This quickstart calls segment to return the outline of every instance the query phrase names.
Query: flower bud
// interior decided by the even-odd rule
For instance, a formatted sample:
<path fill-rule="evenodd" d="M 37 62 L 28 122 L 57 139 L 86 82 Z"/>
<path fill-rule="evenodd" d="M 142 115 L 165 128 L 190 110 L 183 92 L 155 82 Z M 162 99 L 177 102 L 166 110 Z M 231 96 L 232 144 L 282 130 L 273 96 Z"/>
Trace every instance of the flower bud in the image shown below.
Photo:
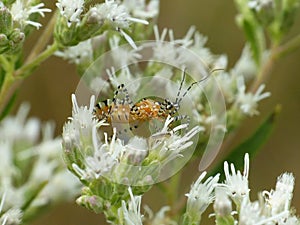
<path fill-rule="evenodd" d="M 13 28 L 12 16 L 8 9 L 5 6 L 3 7 L 0 6 L 0 33 L 2 34 L 9 35 L 11 32 Z"/>
<path fill-rule="evenodd" d="M 76 200 L 76 202 L 77 204 L 82 206 L 86 208 L 91 210 L 96 213 L 99 213 L 103 211 L 103 200 L 99 197 L 95 195 L 91 196 L 88 196 L 84 195 L 80 197 Z"/>

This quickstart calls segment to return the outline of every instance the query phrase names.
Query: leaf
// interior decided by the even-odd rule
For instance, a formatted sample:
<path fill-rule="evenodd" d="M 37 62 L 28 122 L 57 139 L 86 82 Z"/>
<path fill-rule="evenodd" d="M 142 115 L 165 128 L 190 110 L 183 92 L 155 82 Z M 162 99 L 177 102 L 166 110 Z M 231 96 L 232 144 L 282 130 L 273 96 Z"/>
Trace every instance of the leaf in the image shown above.
<path fill-rule="evenodd" d="M 249 153 L 250 158 L 254 156 L 268 140 L 274 128 L 274 126 L 276 122 L 277 117 L 281 110 L 281 109 L 280 105 L 276 106 L 274 110 L 267 118 L 259 127 L 254 133 L 238 146 L 231 151 L 230 153 L 224 160 L 234 164 L 236 168 L 242 168 L 244 163 L 244 154 Z M 222 160 L 210 173 L 210 175 L 213 175 L 219 173 L 221 174 L 221 181 L 223 177 L 224 179 L 223 166 L 223 162 Z"/>

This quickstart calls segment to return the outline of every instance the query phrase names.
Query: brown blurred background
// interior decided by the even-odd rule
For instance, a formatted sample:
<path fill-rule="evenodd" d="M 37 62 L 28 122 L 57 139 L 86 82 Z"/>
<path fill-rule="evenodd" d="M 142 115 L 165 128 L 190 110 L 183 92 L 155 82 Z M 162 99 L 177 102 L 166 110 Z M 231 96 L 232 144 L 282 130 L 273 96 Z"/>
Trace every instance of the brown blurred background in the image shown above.
<path fill-rule="evenodd" d="M 282 104 L 282 110 L 275 130 L 271 138 L 254 160 L 250 163 L 250 187 L 252 191 L 252 196 L 256 199 L 256 192 L 274 187 L 277 176 L 286 171 L 293 172 L 296 177 L 296 184 L 293 205 L 300 211 L 300 93 L 300 49 L 276 64 L 273 70 L 271 78 L 267 86 L 267 90 L 272 92 L 272 97 L 264 101 L 260 105 L 261 115 L 248 120 L 236 142 L 240 140 L 252 131 L 278 103 Z M 238 58 L 243 47 L 244 41 L 243 35 L 236 25 L 235 18 L 236 11 L 232 0 L 227 1 L 213 0 L 161 0 L 161 12 L 158 24 L 160 28 L 166 27 L 174 29 L 176 37 L 182 37 L 191 25 L 196 25 L 199 31 L 209 37 L 208 45 L 214 53 L 226 53 L 229 58 L 229 62 L 231 66 Z M 57 134 L 60 134 L 64 122 L 71 113 L 71 107 L 70 96 L 76 88 L 79 79 L 74 66 L 53 56 L 47 61 L 30 77 L 25 81 L 20 89 L 18 100 L 18 104 L 26 100 L 31 103 L 31 115 L 36 116 L 44 120 L 54 120 L 57 125 Z M 64 204 L 49 211 L 36 220 L 35 225 L 41 224 L 46 225 L 81 225 L 86 224 L 93 225 L 106 224 L 101 215 L 96 215 L 74 204 Z M 150 193 L 146 195 L 143 201 L 158 209 L 158 205 L 166 204 L 162 201 L 163 197 L 155 188 Z M 300 16 L 299 15 L 290 36 L 300 31 Z M 35 42 L 42 30 L 28 41 L 28 47 Z M 195 165 L 188 168 L 190 173 L 198 174 Z M 54 7 L 54 1 L 49 0 L 47 6 Z M 186 186 L 190 185 L 191 178 L 186 179 Z M 202 224 L 212 224 L 212 219 Z"/>

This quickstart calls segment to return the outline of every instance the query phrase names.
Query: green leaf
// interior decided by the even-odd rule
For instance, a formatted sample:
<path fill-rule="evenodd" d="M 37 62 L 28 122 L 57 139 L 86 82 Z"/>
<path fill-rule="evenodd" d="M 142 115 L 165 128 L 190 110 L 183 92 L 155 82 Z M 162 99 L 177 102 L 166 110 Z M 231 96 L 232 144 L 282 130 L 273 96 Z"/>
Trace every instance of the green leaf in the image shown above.
<path fill-rule="evenodd" d="M 281 106 L 277 105 L 274 110 L 267 118 L 259 127 L 254 133 L 238 146 L 231 151 L 230 153 L 224 160 L 234 164 L 236 168 L 242 168 L 244 163 L 244 155 L 249 152 L 250 158 L 254 156 L 268 140 L 274 128 L 274 126 L 276 122 L 277 117 L 280 112 Z M 223 161 L 213 169 L 210 174 L 211 175 L 218 173 L 222 174 L 221 175 L 221 179 L 224 178 L 223 167 Z"/>

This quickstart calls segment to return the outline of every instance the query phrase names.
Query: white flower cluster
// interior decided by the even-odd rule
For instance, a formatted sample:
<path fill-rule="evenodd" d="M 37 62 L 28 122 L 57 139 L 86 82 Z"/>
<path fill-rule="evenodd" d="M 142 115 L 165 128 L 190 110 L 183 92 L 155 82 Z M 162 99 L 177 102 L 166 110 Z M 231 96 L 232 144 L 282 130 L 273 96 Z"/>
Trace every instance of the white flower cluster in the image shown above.
<path fill-rule="evenodd" d="M 11 5 L 10 12 L 11 14 L 14 22 L 18 23 L 22 30 L 24 29 L 26 25 L 31 25 L 37 28 L 38 29 L 42 26 L 39 22 L 30 20 L 30 16 L 37 13 L 38 14 L 43 17 L 44 17 L 46 12 L 51 12 L 51 10 L 47 8 L 44 8 L 45 4 L 43 3 L 35 3 L 38 1 L 26 0 L 17 0 Z"/>
<path fill-rule="evenodd" d="M 78 45 L 66 48 L 64 51 L 57 51 L 56 50 L 55 55 L 69 61 L 71 63 L 78 64 L 76 65 L 82 64 L 86 62 L 88 63 L 92 61 L 93 59 L 93 52 L 92 39 L 88 39 L 88 40 L 80 42 Z"/>
<path fill-rule="evenodd" d="M 55 4 L 58 8 L 61 15 L 67 22 L 68 27 L 71 27 L 72 24 L 79 25 L 82 21 L 85 15 L 87 18 L 88 22 L 101 24 L 103 23 L 107 24 L 112 28 L 119 32 L 133 48 L 137 48 L 131 36 L 127 34 L 124 30 L 128 29 L 132 23 L 138 23 L 146 25 L 150 23 L 144 19 L 149 19 L 157 17 L 159 9 L 159 0 L 154 0 L 150 1 L 147 5 L 145 1 L 128 0 L 124 1 L 107 0 L 103 3 L 92 5 L 87 11 L 84 15 L 85 8 L 85 4 L 84 0 L 77 1 L 71 0 L 60 0 Z M 70 58 L 71 56 L 66 52 L 64 58 Z M 77 63 L 79 61 L 71 60 Z"/>
<path fill-rule="evenodd" d="M 251 202 L 249 196 L 248 178 L 249 172 L 249 155 L 245 154 L 245 162 L 243 176 L 240 171 L 236 171 L 235 167 L 231 163 L 231 174 L 227 162 L 223 165 L 226 178 L 225 183 L 219 183 L 219 174 L 213 177 L 210 177 L 203 182 L 206 172 L 203 172 L 198 179 L 192 186 L 190 191 L 186 196 L 188 197 L 185 218 L 182 224 L 200 224 L 201 216 L 212 202 L 214 206 L 214 215 L 216 219 L 216 224 L 231 225 L 296 225 L 300 224 L 300 220 L 294 215 L 294 211 L 291 207 L 291 203 L 294 185 L 294 179 L 293 175 L 289 173 L 285 173 L 278 177 L 275 190 L 261 192 L 259 201 Z M 149 215 L 149 218 L 141 216 L 140 208 L 141 204 L 141 196 L 133 196 L 131 189 L 129 188 L 129 192 L 131 197 L 127 207 L 124 200 L 121 208 L 119 210 L 119 214 L 127 220 L 124 224 L 142 224 L 141 218 L 153 221 L 153 214 L 149 207 L 144 208 Z M 154 217 L 160 221 L 169 221 L 165 224 L 178 224 L 174 221 L 170 221 L 165 213 L 170 208 L 166 206 Z M 232 200 L 236 207 L 236 211 L 232 207 Z M 163 224 L 161 223 L 153 223 L 156 224 Z"/>
<path fill-rule="evenodd" d="M 211 53 L 209 49 L 205 47 L 207 38 L 203 36 L 192 27 L 191 27 L 183 39 L 175 39 L 173 31 L 170 29 L 164 29 L 160 35 L 157 27 L 155 25 L 154 32 L 157 46 L 154 50 L 154 59 L 150 60 L 160 61 L 177 62 L 174 64 L 183 66 L 192 61 L 189 54 L 182 54 L 182 52 L 178 46 L 191 50 L 194 53 L 203 61 L 203 65 L 212 68 L 212 72 L 208 71 L 210 73 L 214 76 L 221 89 L 226 101 L 228 111 L 239 111 L 239 114 L 250 116 L 258 114 L 258 102 L 270 96 L 270 92 L 262 93 L 265 87 L 264 83 L 260 86 L 255 93 L 249 92 L 246 91 L 245 79 L 247 81 L 253 78 L 257 72 L 255 64 L 251 57 L 251 55 L 248 46 L 245 47 L 240 58 L 232 69 L 228 72 L 225 71 L 227 66 L 227 55 L 222 55 L 218 56 Z M 212 119 L 211 117 L 203 118 L 203 115 L 208 114 L 202 110 L 206 108 L 199 100 L 203 98 L 203 93 L 210 93 L 214 85 L 214 79 L 208 79 L 208 83 L 205 87 L 204 91 L 198 88 L 191 90 L 191 95 L 194 100 L 195 108 L 194 113 L 195 119 L 203 124 L 207 124 Z M 164 44 L 168 40 L 170 44 Z M 215 69 L 222 71 L 214 71 Z"/>
<path fill-rule="evenodd" d="M 168 117 L 159 131 L 151 134 L 149 138 L 134 136 L 125 136 L 121 138 L 120 130 L 118 130 L 110 124 L 97 120 L 93 112 L 95 101 L 94 95 L 91 98 L 89 108 L 85 107 L 79 107 L 74 94 L 72 95 L 73 111 L 72 117 L 65 125 L 63 131 L 63 143 L 65 151 L 65 157 L 72 158 L 72 155 L 79 155 L 83 156 L 83 162 L 77 163 L 75 158 L 69 165 L 80 179 L 89 181 L 100 178 L 102 176 L 112 179 L 116 182 L 122 183 L 127 182 L 146 182 L 147 184 L 155 182 L 156 177 L 152 177 L 154 167 L 140 166 L 143 162 L 148 160 L 150 164 L 155 163 L 158 170 L 173 160 L 182 156 L 182 152 L 193 144 L 192 138 L 203 129 L 197 126 L 185 133 L 181 131 L 186 130 L 187 124 L 183 124 L 171 129 L 170 125 L 174 118 Z M 111 137 L 105 132 L 99 132 L 100 129 L 111 128 L 113 133 Z M 136 169 L 140 171 L 145 170 L 140 176 L 135 173 L 133 177 L 130 169 Z"/>
<path fill-rule="evenodd" d="M 72 23 L 78 23 L 80 22 L 80 18 L 79 18 L 84 9 L 84 0 L 58 0 L 58 1 L 56 4 L 56 5 L 59 10 L 61 15 L 67 19 L 68 25 L 69 26 L 71 26 Z"/>
<path fill-rule="evenodd" d="M 275 190 L 267 191 L 263 191 L 259 201 L 250 202 L 250 191 L 248 183 L 249 167 L 249 155 L 246 154 L 243 174 L 239 171 L 236 170 L 233 164 L 230 165 L 230 170 L 227 162 L 224 163 L 224 170 L 226 178 L 224 183 L 218 183 L 218 179 L 217 176 L 208 178 L 204 183 L 201 182 L 206 173 L 202 174 L 197 181 L 192 187 L 188 197 L 187 209 L 186 213 L 192 218 L 198 215 L 195 219 L 199 221 L 199 217 L 207 207 L 209 203 L 213 202 L 215 211 L 216 221 L 220 219 L 225 219 L 222 221 L 235 221 L 234 224 L 246 225 L 274 225 L 299 224 L 300 222 L 298 218 L 294 215 L 294 211 L 291 207 L 291 203 L 294 185 L 294 179 L 293 175 L 289 173 L 285 173 L 278 177 Z M 236 206 L 236 211 L 233 211 L 231 199 Z M 198 213 L 195 212 L 195 208 Z M 233 224 L 228 222 L 227 224 Z"/>
<path fill-rule="evenodd" d="M 0 190 L 1 198 L 0 211 L 2 215 L 0 222 L 2 224 L 21 224 L 23 213 L 21 209 L 27 209 L 29 207 L 36 211 L 40 207 L 60 201 L 65 201 L 73 197 L 77 193 L 79 186 L 78 182 L 65 170 L 61 157 L 61 138 L 53 138 L 54 127 L 52 123 L 47 123 L 42 126 L 42 136 L 40 137 L 41 127 L 40 120 L 33 118 L 26 120 L 29 109 L 29 105 L 23 104 L 15 117 L 9 116 L 2 120 L 0 124 Z M 28 198 L 28 196 L 33 196 L 37 195 L 33 200 Z"/>

